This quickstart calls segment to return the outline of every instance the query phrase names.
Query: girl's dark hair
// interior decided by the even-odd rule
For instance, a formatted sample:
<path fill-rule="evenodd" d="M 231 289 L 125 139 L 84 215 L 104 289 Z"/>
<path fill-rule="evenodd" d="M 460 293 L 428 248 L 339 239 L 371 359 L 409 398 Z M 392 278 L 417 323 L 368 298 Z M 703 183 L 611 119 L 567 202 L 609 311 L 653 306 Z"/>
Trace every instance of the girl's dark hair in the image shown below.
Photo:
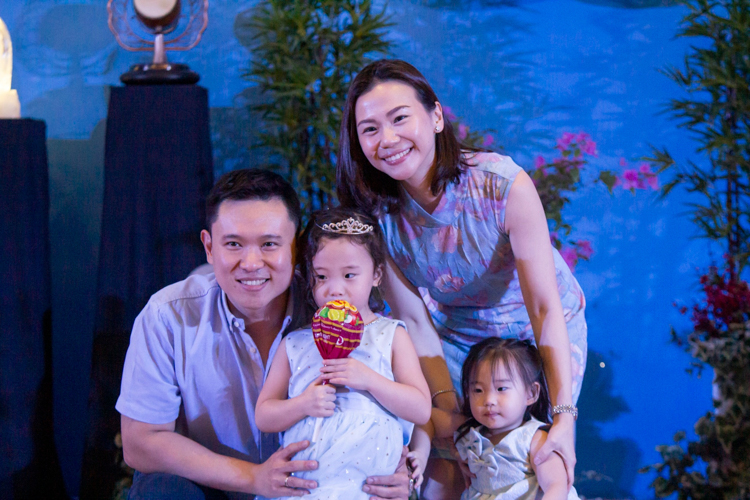
<path fill-rule="evenodd" d="M 470 428 L 482 425 L 474 418 L 471 412 L 470 400 L 471 380 L 475 373 L 480 362 L 488 361 L 493 371 L 500 362 L 507 372 L 511 374 L 515 382 L 522 382 L 526 388 L 531 388 L 535 381 L 539 383 L 540 389 L 538 400 L 527 407 L 524 417 L 524 423 L 532 416 L 541 422 L 550 423 L 550 400 L 542 363 L 541 357 L 536 347 L 528 340 L 509 339 L 490 337 L 472 346 L 462 367 L 461 387 L 463 395 L 461 412 L 464 416 L 469 417 L 467 421 L 458 428 L 456 441 L 465 435 Z"/>
<path fill-rule="evenodd" d="M 381 286 L 385 278 L 385 266 L 388 252 L 379 225 L 374 219 L 355 210 L 339 207 L 314 212 L 301 236 L 297 240 L 298 259 L 300 263 L 300 270 L 307 283 L 307 299 L 313 307 L 318 308 L 314 301 L 313 292 L 316 277 L 312 262 L 319 249 L 321 240 L 325 238 L 332 240 L 347 238 L 353 243 L 364 246 L 372 258 L 375 270 L 382 269 Z M 322 229 L 323 224 L 337 223 L 350 218 L 372 226 L 374 230 L 366 234 L 351 235 L 332 232 Z M 378 289 L 373 287 L 370 295 L 369 306 L 373 312 L 379 312 L 385 309 L 384 302 Z"/>
<path fill-rule="evenodd" d="M 361 70 L 352 82 L 349 88 L 343 114 L 339 139 L 339 150 L 337 164 L 337 197 L 342 206 L 354 207 L 365 212 L 379 216 L 386 212 L 395 214 L 399 212 L 399 200 L 398 181 L 374 168 L 363 152 L 358 138 L 355 108 L 359 98 L 380 82 L 395 81 L 408 85 L 415 90 L 418 99 L 428 113 L 435 109 L 438 98 L 424 76 L 414 67 L 405 61 L 392 59 L 383 59 L 371 63 Z M 450 121 L 445 118 L 444 129 L 436 135 L 434 174 L 431 185 L 432 194 L 442 193 L 448 182 L 458 182 L 461 171 L 469 166 L 462 152 L 476 152 L 481 150 L 463 145 L 457 140 Z"/>

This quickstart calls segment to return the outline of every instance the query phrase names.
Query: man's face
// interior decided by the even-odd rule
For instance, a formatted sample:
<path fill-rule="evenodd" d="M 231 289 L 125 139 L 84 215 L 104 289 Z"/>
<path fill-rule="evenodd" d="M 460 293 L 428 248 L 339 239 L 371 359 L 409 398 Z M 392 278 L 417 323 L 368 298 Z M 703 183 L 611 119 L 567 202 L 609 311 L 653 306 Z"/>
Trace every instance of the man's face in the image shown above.
<path fill-rule="evenodd" d="M 274 320 L 285 312 L 288 291 L 293 274 L 293 250 L 296 230 L 285 205 L 278 197 L 267 200 L 227 200 L 220 204 L 216 220 L 212 225 L 210 233 L 203 229 L 201 236 L 209 263 L 213 265 L 217 281 L 227 295 L 232 313 L 247 321 Z"/>

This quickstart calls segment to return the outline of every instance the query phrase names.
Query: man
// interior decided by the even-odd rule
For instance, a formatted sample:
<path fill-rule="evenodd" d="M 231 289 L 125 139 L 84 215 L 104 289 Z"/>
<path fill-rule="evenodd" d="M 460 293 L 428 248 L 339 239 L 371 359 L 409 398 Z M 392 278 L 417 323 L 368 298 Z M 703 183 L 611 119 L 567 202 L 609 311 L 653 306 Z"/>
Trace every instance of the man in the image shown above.
<path fill-rule="evenodd" d="M 294 274 L 294 245 L 301 218 L 299 199 L 291 186 L 276 174 L 261 170 L 232 171 L 219 179 L 207 198 L 207 228 L 200 233 L 209 263 L 213 265 L 215 276 L 194 276 L 167 287 L 155 294 L 135 321 L 124 368 L 121 393 L 115 408 L 120 412 L 125 461 L 137 471 L 129 498 L 236 498 L 236 492 L 267 497 L 301 496 L 317 486 L 315 482 L 291 476 L 291 472 L 314 469 L 317 462 L 290 460 L 310 443 L 294 443 L 278 450 L 278 434 L 262 434 L 255 425 L 254 407 L 266 374 L 283 334 L 309 322 L 313 314 L 303 297 L 303 285 Z M 408 478 L 404 472 L 390 476 L 370 478 L 363 489 L 377 498 L 405 498 L 408 494 Z"/>

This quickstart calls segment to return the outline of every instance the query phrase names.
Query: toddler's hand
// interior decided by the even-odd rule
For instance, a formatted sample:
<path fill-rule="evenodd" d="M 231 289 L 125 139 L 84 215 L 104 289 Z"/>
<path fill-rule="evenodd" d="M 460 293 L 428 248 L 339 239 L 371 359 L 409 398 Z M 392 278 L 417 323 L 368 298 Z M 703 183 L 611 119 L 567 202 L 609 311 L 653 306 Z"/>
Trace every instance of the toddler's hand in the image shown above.
<path fill-rule="evenodd" d="M 314 383 L 310 384 L 299 397 L 304 398 L 307 415 L 311 417 L 328 417 L 333 415 L 335 406 L 335 395 L 336 389 L 329 384 L 323 385 L 323 377 L 318 377 Z"/>
<path fill-rule="evenodd" d="M 423 476 L 425 469 L 427 460 L 426 457 L 422 457 L 417 451 L 410 451 L 407 455 L 407 462 L 411 470 L 409 475 L 410 479 L 414 480 L 413 486 L 415 490 L 419 491 L 420 488 L 423 481 Z"/>
<path fill-rule="evenodd" d="M 452 457 L 456 460 L 462 475 L 462 476 L 466 490 L 471 486 L 471 480 L 477 476 L 470 471 L 468 464 L 462 459 L 457 449 L 453 440 L 449 440 L 450 446 L 449 450 Z"/>
<path fill-rule="evenodd" d="M 359 390 L 369 390 L 371 382 L 376 374 L 374 371 L 359 361 L 351 358 L 345 358 L 341 359 L 332 359 L 324 361 L 324 365 L 321 369 L 323 379 L 328 381 L 333 384 L 347 387 Z"/>

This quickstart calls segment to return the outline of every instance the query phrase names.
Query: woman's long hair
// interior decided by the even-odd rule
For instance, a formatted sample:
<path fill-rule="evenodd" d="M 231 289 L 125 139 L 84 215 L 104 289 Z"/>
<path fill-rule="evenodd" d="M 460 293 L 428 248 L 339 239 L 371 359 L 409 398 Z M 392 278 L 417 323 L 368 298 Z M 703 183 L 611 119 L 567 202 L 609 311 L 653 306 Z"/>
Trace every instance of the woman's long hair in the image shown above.
<path fill-rule="evenodd" d="M 539 383 L 540 389 L 538 400 L 527 407 L 523 421 L 527 421 L 532 416 L 543 423 L 550 423 L 550 402 L 546 380 L 544 375 L 541 357 L 536 347 L 528 340 L 509 339 L 490 337 L 472 346 L 462 367 L 461 387 L 463 394 L 461 413 L 469 419 L 457 429 L 456 441 L 465 435 L 470 429 L 481 425 L 474 417 L 471 411 L 470 397 L 471 383 L 480 362 L 488 361 L 493 372 L 498 364 L 502 364 L 507 373 L 511 374 L 516 383 L 521 382 L 527 388 L 532 387 L 535 382 Z"/>
<path fill-rule="evenodd" d="M 399 212 L 399 198 L 398 181 L 373 167 L 363 152 L 358 138 L 355 108 L 359 98 L 380 82 L 395 81 L 408 85 L 415 90 L 418 99 L 429 114 L 435 109 L 438 98 L 424 76 L 415 68 L 404 60 L 384 59 L 371 63 L 361 70 L 352 82 L 348 92 L 343 114 L 339 139 L 339 148 L 337 164 L 337 197 L 342 206 L 355 208 L 378 217 L 385 212 L 395 214 Z M 463 153 L 481 150 L 460 144 L 449 120 L 445 119 L 443 130 L 436 135 L 434 173 L 431 185 L 432 193 L 436 195 L 442 192 L 448 182 L 458 182 L 461 171 L 468 166 Z"/>

